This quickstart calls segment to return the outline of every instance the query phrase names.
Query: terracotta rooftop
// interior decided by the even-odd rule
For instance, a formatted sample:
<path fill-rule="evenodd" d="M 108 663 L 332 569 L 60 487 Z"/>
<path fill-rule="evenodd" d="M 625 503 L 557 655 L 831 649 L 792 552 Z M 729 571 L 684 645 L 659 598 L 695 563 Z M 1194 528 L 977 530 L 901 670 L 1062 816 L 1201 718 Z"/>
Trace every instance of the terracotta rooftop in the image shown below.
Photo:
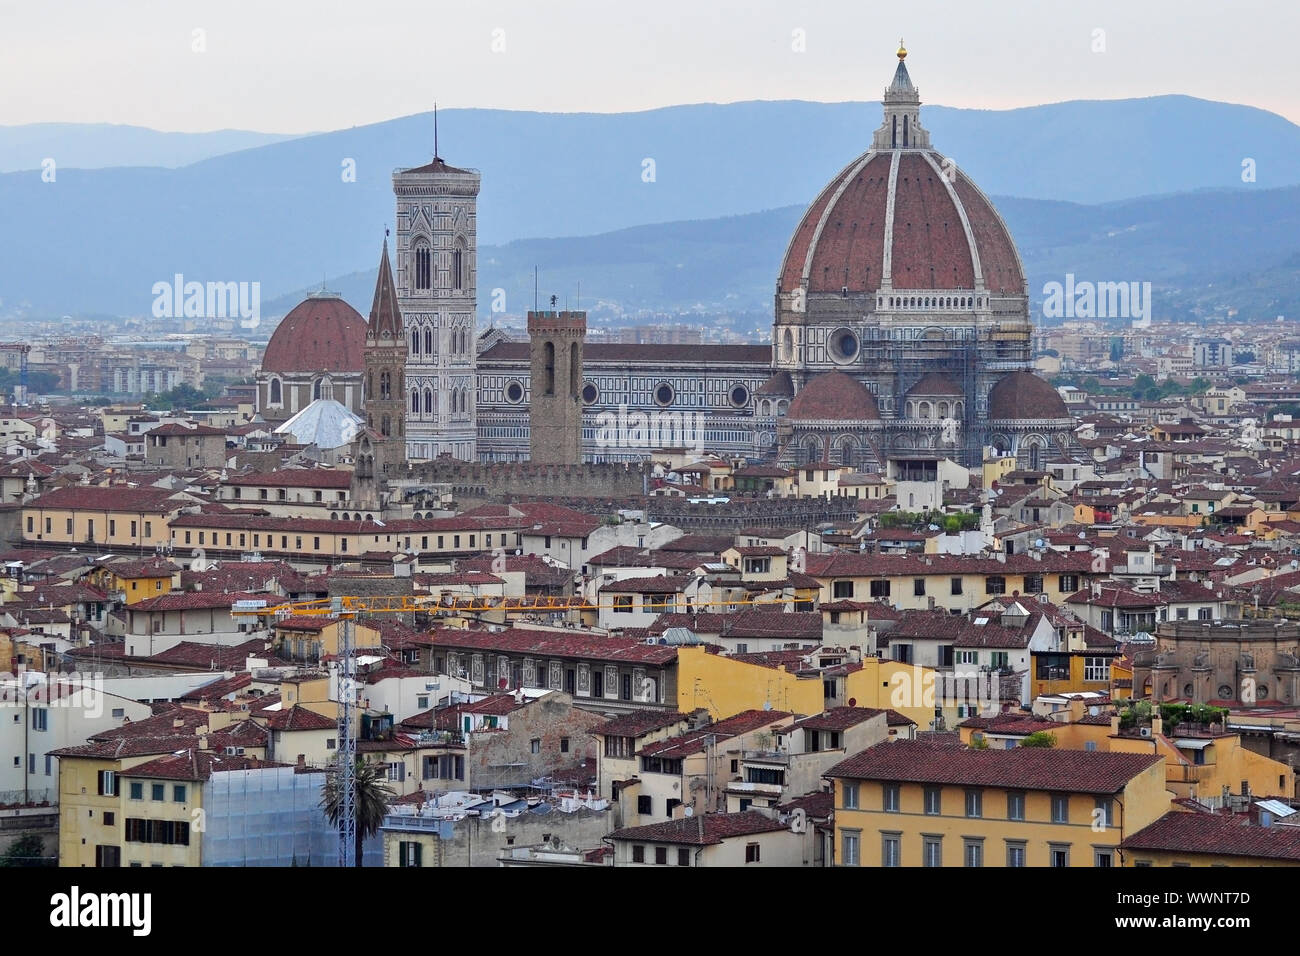
<path fill-rule="evenodd" d="M 1121 791 L 1127 782 L 1153 765 L 1164 763 L 1161 755 L 1094 752 L 1048 748 L 978 749 L 956 746 L 936 746 L 927 742 L 900 741 L 892 744 L 878 744 L 833 766 L 825 776 L 854 779 L 977 786 L 1075 793 L 1112 794 Z"/>
<path fill-rule="evenodd" d="M 628 841 L 692 845 L 699 846 L 719 844 L 727 838 L 748 836 L 787 829 L 784 825 L 758 811 L 749 810 L 739 813 L 708 813 L 642 826 L 625 828 L 612 832 L 610 839 Z"/>
<path fill-rule="evenodd" d="M 1120 847 L 1130 851 L 1161 851 L 1179 855 L 1199 856 L 1208 855 L 1247 857 L 1265 860 L 1282 860 L 1300 862 L 1300 826 L 1278 826 L 1264 827 L 1237 817 L 1229 817 L 1216 814 L 1171 812 L 1124 840 Z"/>

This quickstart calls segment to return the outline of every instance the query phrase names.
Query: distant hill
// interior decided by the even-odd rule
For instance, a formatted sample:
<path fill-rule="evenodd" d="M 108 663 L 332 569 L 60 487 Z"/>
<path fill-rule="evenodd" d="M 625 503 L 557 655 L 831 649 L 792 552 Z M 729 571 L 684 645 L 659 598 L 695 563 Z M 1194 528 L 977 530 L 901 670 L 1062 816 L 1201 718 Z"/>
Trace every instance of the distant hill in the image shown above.
<path fill-rule="evenodd" d="M 368 266 L 375 259 L 384 224 L 393 222 L 390 170 L 423 162 L 429 155 L 431 118 L 420 115 L 228 153 L 176 169 L 144 168 L 69 169 L 62 162 L 53 185 L 32 171 L 0 175 L 0 207 L 6 214 L 0 237 L 0 314 L 146 313 L 153 283 L 178 274 L 205 281 L 259 281 L 266 299 Z M 484 170 L 478 236 L 485 247 L 532 237 L 589 236 L 648 224 L 717 219 L 807 203 L 834 173 L 866 148 L 881 111 L 878 103 L 823 104 L 787 101 L 685 106 L 629 114 L 552 114 L 454 109 L 439 115 L 444 159 Z M 1300 128 L 1275 115 L 1251 108 L 1171 96 L 1136 100 L 1066 103 L 1000 112 L 924 108 L 935 142 L 992 195 L 1097 203 L 1213 187 L 1246 195 L 1300 182 Z M 743 281 L 716 268 L 725 257 L 696 246 L 663 251 L 685 269 L 710 261 L 713 285 Z M 1083 229 L 1091 217 L 1049 231 L 1047 256 L 1070 253 L 1069 228 Z M 1259 182 L 1248 186 L 1239 181 L 1242 156 L 1256 160 Z M 1195 251 L 1173 235 L 1165 251 L 1172 257 Z M 642 181 L 645 159 L 654 160 L 654 182 Z M 344 164 L 355 161 L 356 182 L 343 181 Z M 705 286 L 682 275 L 689 290 Z"/>
<path fill-rule="evenodd" d="M 1186 317 L 1238 305 L 1243 317 L 1271 319 L 1280 314 L 1300 317 L 1300 187 L 1256 191 L 1206 191 L 1091 206 L 1003 197 L 993 199 L 1017 241 L 1028 274 L 1031 298 L 1041 301 L 1044 282 L 1064 282 L 1067 271 L 1081 281 L 1152 282 L 1157 317 Z M 480 314 L 488 316 L 493 288 L 505 289 L 507 311 L 519 314 L 532 304 L 533 266 L 540 269 L 540 293 L 576 298 L 580 282 L 583 303 L 597 315 L 645 310 L 665 312 L 757 313 L 763 325 L 770 320 L 776 277 L 785 246 L 805 207 L 791 206 L 749 215 L 635 227 L 591 237 L 528 240 L 480 248 Z M 365 313 L 373 296 L 374 266 L 327 282 Z M 306 288 L 264 304 L 268 315 L 286 312 L 310 290 Z"/>
<path fill-rule="evenodd" d="M 53 158 L 58 168 L 94 169 L 121 166 L 179 167 L 222 154 L 283 141 L 293 136 L 238 130 L 223 130 L 201 133 L 163 132 L 143 127 L 109 124 L 41 123 L 0 127 L 0 173 L 27 170 L 40 170 L 46 158 Z"/>

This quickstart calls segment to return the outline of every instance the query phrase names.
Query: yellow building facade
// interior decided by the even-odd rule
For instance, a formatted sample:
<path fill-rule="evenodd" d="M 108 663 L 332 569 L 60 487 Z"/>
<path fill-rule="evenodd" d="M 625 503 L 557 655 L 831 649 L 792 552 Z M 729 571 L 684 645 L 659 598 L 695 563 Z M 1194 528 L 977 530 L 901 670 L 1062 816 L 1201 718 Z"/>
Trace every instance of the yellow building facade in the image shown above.
<path fill-rule="evenodd" d="M 834 864 L 842 866 L 1000 866 L 1121 867 L 1119 847 L 1125 837 L 1155 821 L 1170 809 L 1161 759 L 1154 755 L 1066 752 L 1036 747 L 1001 751 L 903 741 L 871 748 L 834 766 L 826 775 L 834 784 Z"/>

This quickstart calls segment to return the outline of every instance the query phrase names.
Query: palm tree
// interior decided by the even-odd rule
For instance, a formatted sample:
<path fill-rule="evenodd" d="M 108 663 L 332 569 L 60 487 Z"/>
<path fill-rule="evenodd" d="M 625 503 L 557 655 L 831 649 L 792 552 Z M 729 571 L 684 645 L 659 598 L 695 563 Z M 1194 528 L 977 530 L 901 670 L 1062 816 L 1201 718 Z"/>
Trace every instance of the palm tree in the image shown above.
<path fill-rule="evenodd" d="M 355 839 L 355 866 L 361 867 L 363 840 L 377 832 L 387 812 L 388 802 L 396 794 L 386 783 L 386 770 L 381 764 L 368 762 L 358 758 L 354 775 L 354 800 L 356 816 Z M 338 784 L 338 768 L 328 773 L 320 805 L 330 822 L 337 828 L 342 829 L 342 794 Z"/>

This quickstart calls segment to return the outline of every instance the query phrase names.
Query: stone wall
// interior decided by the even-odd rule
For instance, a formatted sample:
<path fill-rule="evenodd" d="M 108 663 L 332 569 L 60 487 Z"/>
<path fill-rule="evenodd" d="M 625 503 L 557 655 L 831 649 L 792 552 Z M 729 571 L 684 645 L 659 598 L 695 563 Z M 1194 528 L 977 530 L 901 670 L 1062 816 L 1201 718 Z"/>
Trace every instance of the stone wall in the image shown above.
<path fill-rule="evenodd" d="M 451 459 L 440 459 L 427 462 L 407 462 L 405 469 L 399 464 L 387 471 L 390 481 L 442 486 L 464 507 L 511 497 L 626 497 L 643 495 L 651 466 L 630 463 L 574 464 L 506 463 L 469 463 Z"/>

